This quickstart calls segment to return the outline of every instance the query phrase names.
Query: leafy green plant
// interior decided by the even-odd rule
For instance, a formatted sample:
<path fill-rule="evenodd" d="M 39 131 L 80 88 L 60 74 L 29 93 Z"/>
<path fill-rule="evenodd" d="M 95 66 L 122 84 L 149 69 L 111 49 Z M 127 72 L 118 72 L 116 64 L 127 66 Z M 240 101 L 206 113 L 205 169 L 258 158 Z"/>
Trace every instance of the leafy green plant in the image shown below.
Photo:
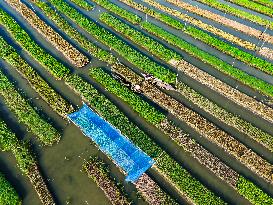
<path fill-rule="evenodd" d="M 237 182 L 237 183 L 236 187 L 240 194 L 244 195 L 252 204 L 257 205 L 272 205 L 273 203 L 273 198 L 272 198 L 267 194 L 264 192 L 254 184 L 252 182 L 241 176 Z"/>
<path fill-rule="evenodd" d="M 88 11 L 93 9 L 93 6 L 90 4 L 85 0 L 71 0 L 71 1 L 80 7 L 82 7 L 84 9 L 88 10 Z"/>
<path fill-rule="evenodd" d="M 129 104 L 136 112 L 140 113 L 140 115 L 148 121 L 154 124 L 160 123 L 165 117 L 162 113 L 158 112 L 155 108 L 150 105 L 138 96 L 133 93 L 127 88 L 123 86 L 100 68 L 94 68 L 90 70 L 90 76 L 103 85 L 106 89 L 107 90 L 116 95 Z"/>
<path fill-rule="evenodd" d="M 245 11 L 232 7 L 217 0 L 198 0 L 198 1 L 208 5 L 222 11 L 233 15 L 239 17 L 243 19 L 245 19 L 263 26 L 267 26 L 271 29 L 273 29 L 273 22 L 257 15 L 254 15 L 246 11 Z"/>
<path fill-rule="evenodd" d="M 228 1 L 238 5 L 258 12 L 269 16 L 272 17 L 273 17 L 273 9 L 269 8 L 270 7 L 264 6 L 262 5 L 249 0 L 228 0 Z"/>
<path fill-rule="evenodd" d="M 3 98 L 5 103 L 9 109 L 13 112 L 18 119 L 18 121 L 22 123 L 27 126 L 28 130 L 38 137 L 39 140 L 45 145 L 51 145 L 56 142 L 60 140 L 60 135 L 55 128 L 40 117 L 39 115 L 28 103 L 16 90 L 14 86 L 9 81 L 7 77 L 0 71 L 0 94 Z M 1 139 L 2 150 L 7 151 L 13 148 L 12 146 L 18 142 L 15 137 L 9 133 L 5 138 Z"/>
<path fill-rule="evenodd" d="M 0 23 L 7 28 L 7 29 L 11 34 L 16 41 L 25 49 L 27 50 L 29 54 L 38 60 L 53 76 L 60 79 L 65 77 L 70 71 L 69 69 L 59 62 L 49 54 L 47 53 L 33 41 L 29 35 L 21 28 L 17 22 L 4 11 L 0 8 Z"/>
<path fill-rule="evenodd" d="M 99 5 L 116 14 L 117 14 L 128 21 L 134 24 L 137 24 L 141 22 L 142 21 L 141 17 L 126 10 L 114 4 L 107 0 L 92 0 L 95 2 Z"/>
<path fill-rule="evenodd" d="M 21 205 L 22 203 L 20 199 L 18 194 L 17 194 L 15 189 L 12 186 L 7 180 L 4 176 L 4 175 L 0 173 L 0 204 L 5 205 Z"/>

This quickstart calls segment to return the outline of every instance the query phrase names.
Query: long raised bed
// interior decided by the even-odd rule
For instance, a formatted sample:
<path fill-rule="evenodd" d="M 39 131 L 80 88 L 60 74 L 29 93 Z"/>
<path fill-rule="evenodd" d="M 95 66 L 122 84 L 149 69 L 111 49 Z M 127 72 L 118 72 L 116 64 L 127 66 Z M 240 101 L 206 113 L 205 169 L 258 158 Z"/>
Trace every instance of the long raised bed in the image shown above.
<path fill-rule="evenodd" d="M 78 67 L 82 67 L 88 63 L 89 61 L 87 57 L 85 56 L 68 42 L 64 39 L 48 25 L 43 21 L 29 8 L 19 0 L 5 0 L 10 6 L 23 16 L 24 19 L 34 28 L 58 50 L 73 64 Z"/>
<path fill-rule="evenodd" d="M 254 15 L 248 12 L 232 7 L 217 0 L 196 0 L 198 1 L 205 4 L 209 6 L 217 9 L 224 12 L 238 17 L 255 23 L 269 28 L 272 29 L 273 29 L 273 22 L 257 15 Z"/>
<path fill-rule="evenodd" d="M 91 158 L 86 162 L 84 163 L 83 167 L 86 172 L 91 179 L 94 180 L 98 187 L 102 189 L 104 192 L 106 196 L 113 205 L 129 205 L 131 204 L 130 200 L 126 197 L 122 186 L 119 184 L 110 176 L 110 172 L 107 167 L 102 160 L 100 160 L 97 158 Z"/>
<path fill-rule="evenodd" d="M 22 142 L 18 140 L 14 133 L 11 132 L 3 121 L 1 119 L 0 124 L 0 145 L 1 151 L 11 151 L 15 157 L 17 162 L 17 166 L 19 167 L 23 174 L 25 174 L 29 179 L 36 191 L 43 205 L 55 205 L 55 203 L 44 181 L 38 168 L 37 163 L 27 144 Z"/>
<path fill-rule="evenodd" d="M 45 2 L 40 0 L 29 0 L 41 9 L 47 16 L 50 19 L 72 39 L 76 41 L 81 47 L 85 49 L 89 52 L 94 56 L 103 61 L 107 62 L 108 64 L 112 64 L 117 61 L 115 57 L 109 52 L 100 48 L 90 41 L 83 35 L 69 24 L 68 21 L 64 18 L 52 8 Z"/>
<path fill-rule="evenodd" d="M 14 86 L 0 70 L 0 94 L 3 98 L 5 103 L 9 109 L 13 112 L 18 119 L 19 122 L 27 126 L 28 130 L 32 133 L 37 136 L 40 141 L 45 145 L 51 145 L 60 140 L 61 136 L 54 127 L 41 118 L 37 112 L 31 107 L 27 101 L 22 95 L 18 93 Z"/>
<path fill-rule="evenodd" d="M 93 6 L 85 0 L 71 0 L 73 3 L 86 10 L 88 10 L 88 11 L 93 9 Z"/>
<path fill-rule="evenodd" d="M 201 16 L 212 20 L 225 26 L 229 27 L 246 34 L 258 38 L 270 43 L 273 43 L 273 36 L 269 34 L 265 33 L 263 33 L 260 31 L 256 29 L 228 18 L 210 11 L 192 5 L 185 2 L 174 0 L 167 0 L 167 2 L 169 2 L 181 8 L 186 9 L 186 10 Z"/>

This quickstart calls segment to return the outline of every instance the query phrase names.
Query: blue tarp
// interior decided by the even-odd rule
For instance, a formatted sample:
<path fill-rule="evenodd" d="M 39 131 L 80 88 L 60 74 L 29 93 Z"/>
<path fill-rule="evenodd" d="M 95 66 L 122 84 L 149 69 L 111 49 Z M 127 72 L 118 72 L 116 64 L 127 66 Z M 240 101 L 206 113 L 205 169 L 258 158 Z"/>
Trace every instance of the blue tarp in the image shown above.
<path fill-rule="evenodd" d="M 115 128 L 110 124 L 94 112 L 85 104 L 84 104 L 82 108 L 78 111 L 71 114 L 67 115 L 69 119 L 79 127 L 83 132 L 83 133 L 94 141 L 102 151 L 112 158 L 116 164 L 124 170 L 127 174 L 126 181 L 134 182 L 148 169 L 155 163 L 153 159 L 137 147 L 127 138 L 120 133 L 120 131 Z"/>

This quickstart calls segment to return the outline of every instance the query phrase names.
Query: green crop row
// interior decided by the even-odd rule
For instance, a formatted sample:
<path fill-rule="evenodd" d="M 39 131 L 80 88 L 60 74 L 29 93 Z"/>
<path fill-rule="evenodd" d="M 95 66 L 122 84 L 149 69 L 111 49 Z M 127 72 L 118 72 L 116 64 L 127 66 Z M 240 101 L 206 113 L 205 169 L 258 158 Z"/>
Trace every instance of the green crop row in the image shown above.
<path fill-rule="evenodd" d="M 204 110 L 209 113 L 216 117 L 220 120 L 224 122 L 226 124 L 231 126 L 235 128 L 239 131 L 245 134 L 254 139 L 258 142 L 262 144 L 270 150 L 273 151 L 273 136 L 269 135 L 269 134 L 264 132 L 238 116 L 228 112 L 224 109 L 208 99 L 203 96 L 183 83 L 179 82 L 177 86 L 179 92 L 183 94 L 186 98 L 190 100 Z"/>
<path fill-rule="evenodd" d="M 194 38 L 199 40 L 235 58 L 236 59 L 241 61 L 245 63 L 269 74 L 273 74 L 273 67 L 272 63 L 269 62 L 253 55 L 227 43 L 201 30 L 191 26 L 185 26 L 183 27 L 180 22 L 170 17 L 169 18 L 177 22 L 172 25 L 170 24 L 168 19 L 166 19 L 162 18 L 158 12 L 151 12 L 151 10 L 148 14 L 152 13 L 153 15 L 152 16 L 169 25 L 177 29 L 181 30 Z M 145 11 L 147 10 L 143 10 L 141 11 Z"/>
<path fill-rule="evenodd" d="M 1 36 L 0 38 L 0 57 L 2 58 L 10 64 L 25 78 L 26 78 L 32 87 L 57 113 L 63 116 L 68 112 L 71 110 L 70 105 L 70 104 L 51 88 L 45 80 L 39 76 L 39 75 L 33 68 L 28 65 L 26 61 L 21 58 L 18 53 L 16 53 L 15 49 L 8 44 Z"/>
<path fill-rule="evenodd" d="M 81 47 L 85 49 L 100 60 L 104 61 L 110 64 L 112 64 L 117 61 L 115 57 L 109 52 L 100 48 L 94 44 L 90 41 L 84 36 L 70 25 L 66 19 L 56 12 L 46 3 L 40 0 L 30 0 L 34 3 L 53 21 L 61 29 L 72 39 L 76 41 Z"/>
<path fill-rule="evenodd" d="M 254 15 L 246 11 L 241 10 L 230 6 L 226 4 L 222 3 L 217 0 L 196 0 L 202 3 L 206 4 L 221 11 L 231 14 L 240 18 L 245 19 L 263 26 L 267 26 L 271 29 L 273 29 L 273 22 L 269 20 L 263 18 L 257 15 Z"/>
<path fill-rule="evenodd" d="M 21 28 L 17 22 L 4 11 L 0 8 L 0 23 L 5 26 L 5 27 L 13 37 L 21 46 L 27 50 L 29 54 L 35 58 L 46 67 L 49 72 L 56 77 L 60 79 L 64 77 L 71 71 L 63 65 L 37 45 L 25 31 Z"/>
<path fill-rule="evenodd" d="M 267 194 L 250 181 L 241 176 L 240 177 L 238 181 L 236 186 L 240 194 L 244 195 L 252 204 L 257 205 L 272 205 L 273 203 L 273 198 L 272 198 Z"/>
<path fill-rule="evenodd" d="M 95 2 L 99 5 L 116 14 L 117 14 L 128 21 L 134 24 L 137 24 L 141 22 L 142 21 L 141 17 L 126 10 L 112 3 L 107 0 L 92 0 Z"/>
<path fill-rule="evenodd" d="M 15 114 L 19 122 L 25 124 L 30 132 L 37 136 L 42 143 L 46 145 L 51 145 L 55 142 L 60 141 L 60 136 L 56 129 L 51 125 L 41 118 L 38 114 L 28 103 L 16 90 L 13 84 L 9 82 L 8 78 L 0 71 L 0 94 L 3 98 L 5 103 L 10 110 Z M 6 149 L 5 147 L 2 149 Z"/>
<path fill-rule="evenodd" d="M 262 5 L 267 6 L 271 8 L 273 8 L 273 4 L 271 0 L 251 0 Z"/>
<path fill-rule="evenodd" d="M 165 117 L 162 113 L 158 112 L 156 109 L 146 102 L 141 99 L 142 98 L 138 96 L 133 93 L 127 88 L 123 86 L 118 82 L 112 78 L 109 74 L 105 73 L 101 68 L 94 68 L 90 70 L 90 76 L 100 83 L 109 91 L 117 96 L 121 98 L 133 108 L 136 112 L 140 113 L 140 115 L 148 121 L 154 124 L 160 123 Z"/>
<path fill-rule="evenodd" d="M 210 65 L 219 70 L 249 86 L 269 96 L 273 96 L 273 85 L 267 83 L 236 68 L 218 58 L 203 51 L 192 45 L 180 38 L 161 28 L 151 23 L 147 22 L 142 22 L 141 26 L 150 33 L 156 36 L 161 38 L 166 41 L 170 44 L 175 46 L 187 52 L 191 55 Z"/>
<path fill-rule="evenodd" d="M 1 151 L 10 151 L 14 154 L 17 161 L 18 166 L 24 174 L 28 174 L 30 170 L 31 166 L 35 164 L 35 162 L 34 158 L 30 152 L 26 143 L 21 143 L 17 138 L 14 133 L 11 132 L 8 128 L 6 124 L 1 120 L 0 121 L 0 145 Z"/>
<path fill-rule="evenodd" d="M 170 26 L 180 30 L 181 29 L 182 29 L 185 27 L 184 24 L 171 17 L 170 16 L 163 13 L 158 12 L 154 10 L 144 6 L 144 5 L 137 3 L 132 0 L 119 0 L 122 2 L 133 8 L 145 13 L 161 21 Z"/>
<path fill-rule="evenodd" d="M 273 64 L 267 61 L 253 55 L 240 49 L 225 42 L 214 37 L 203 31 L 190 26 L 187 26 L 185 32 L 194 38 L 199 40 L 231 56 L 238 60 L 239 60 L 262 71 L 272 75 L 273 73 Z"/>
<path fill-rule="evenodd" d="M 4 176 L 4 175 L 0 173 L 0 204 L 5 205 L 21 205 L 22 203 L 19 197 L 19 196 L 16 191 Z"/>
<path fill-rule="evenodd" d="M 115 17 L 107 13 L 103 13 L 100 17 L 100 20 L 105 23 L 109 26 L 113 28 L 115 30 L 121 33 L 126 37 L 130 39 L 143 47 L 148 50 L 154 50 L 162 60 L 169 61 L 172 59 L 181 60 L 181 57 L 175 52 L 167 48 L 161 44 L 147 36 L 129 26 L 121 21 Z"/>
<path fill-rule="evenodd" d="M 175 184 L 181 192 L 186 192 L 190 198 L 194 198 L 194 201 L 199 204 L 225 204 L 221 199 L 214 195 L 211 191 L 206 188 L 197 180 L 193 177 L 184 169 L 179 165 L 166 153 L 150 138 L 144 133 L 135 125 L 114 105 L 107 99 L 96 91 L 93 86 L 85 82 L 79 77 L 75 75 L 76 76 L 71 76 L 68 80 L 68 84 L 73 87 L 76 92 L 83 96 L 84 99 L 89 102 L 92 107 L 99 112 L 100 115 L 118 129 L 131 140 L 137 146 L 145 152 L 150 156 L 154 158 L 158 158 L 162 153 L 165 157 L 161 157 L 161 162 L 158 166 L 162 173 L 168 176 L 171 183 Z M 173 169 L 174 166 L 177 169 Z M 190 185 L 188 184 L 190 181 Z"/>
<path fill-rule="evenodd" d="M 90 4 L 85 0 L 71 0 L 72 2 L 80 7 L 84 8 L 84 9 L 88 10 L 88 11 L 93 9 L 93 6 Z"/>
<path fill-rule="evenodd" d="M 156 63 L 146 56 L 137 51 L 114 35 L 95 23 L 84 16 L 65 2 L 60 0 L 49 0 L 58 9 L 65 14 L 75 22 L 87 31 L 97 39 L 116 51 L 118 53 L 125 58 L 134 65 L 146 72 L 150 73 L 162 80 L 169 83 L 174 83 L 176 80 L 176 74 L 164 67 Z"/>
<path fill-rule="evenodd" d="M 272 17 L 273 17 L 273 10 L 270 8 L 257 3 L 253 2 L 249 0 L 228 0 L 228 1 L 238 5 L 258 12 L 269 16 Z"/>

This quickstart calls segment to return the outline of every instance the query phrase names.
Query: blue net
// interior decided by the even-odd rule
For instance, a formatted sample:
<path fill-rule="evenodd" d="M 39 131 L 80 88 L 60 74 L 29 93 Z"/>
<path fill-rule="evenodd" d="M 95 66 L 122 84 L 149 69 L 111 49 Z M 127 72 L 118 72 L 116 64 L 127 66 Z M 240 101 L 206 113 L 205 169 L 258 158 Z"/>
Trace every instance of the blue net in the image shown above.
<path fill-rule="evenodd" d="M 126 181 L 134 182 L 148 169 L 155 163 L 153 159 L 137 147 L 127 138 L 120 133 L 120 131 L 115 128 L 94 112 L 93 112 L 85 103 L 82 108 L 78 111 L 71 114 L 67 115 L 69 119 L 79 127 L 83 132 L 83 133 L 94 141 L 102 151 L 112 158 L 116 164 L 124 170 L 127 174 Z"/>

